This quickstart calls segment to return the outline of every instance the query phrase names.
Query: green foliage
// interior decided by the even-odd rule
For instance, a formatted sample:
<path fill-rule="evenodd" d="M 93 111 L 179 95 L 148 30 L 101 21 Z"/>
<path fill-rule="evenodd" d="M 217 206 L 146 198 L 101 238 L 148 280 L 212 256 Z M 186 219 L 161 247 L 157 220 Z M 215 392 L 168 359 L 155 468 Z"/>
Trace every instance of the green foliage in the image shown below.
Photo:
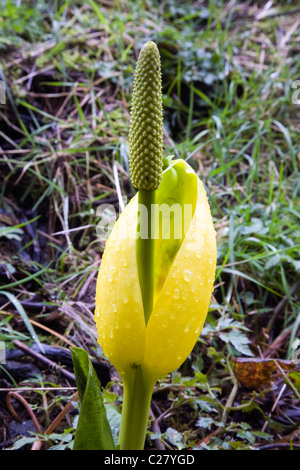
<path fill-rule="evenodd" d="M 262 354 L 291 360 L 294 342 L 299 336 L 299 239 L 299 129 L 300 105 L 292 102 L 293 84 L 300 77 L 300 64 L 296 53 L 298 45 L 295 15 L 288 11 L 299 8 L 296 1 L 273 5 L 271 11 L 253 3 L 208 1 L 204 4 L 174 0 L 167 2 L 138 0 L 134 2 L 66 1 L 21 1 L 3 0 L 0 21 L 1 79 L 6 81 L 7 103 L 5 108 L 0 105 L 1 133 L 0 176 L 2 183 L 0 190 L 0 275 L 1 289 L 12 296 L 1 295 L 0 339 L 11 347 L 15 338 L 29 344 L 37 338 L 51 344 L 58 339 L 30 323 L 33 319 L 64 334 L 66 339 L 89 349 L 89 354 L 99 356 L 92 316 L 96 274 L 103 249 L 96 236 L 97 208 L 102 202 L 115 204 L 117 213 L 122 196 L 129 198 L 135 193 L 129 182 L 128 141 L 130 101 L 134 66 L 141 45 L 148 40 L 156 41 L 162 61 L 165 144 L 165 156 L 172 154 L 189 162 L 203 180 L 209 197 L 218 237 L 218 265 L 214 292 L 208 319 L 194 351 L 179 371 L 159 383 L 153 398 L 163 414 L 160 432 L 149 432 L 148 445 L 153 447 L 157 438 L 168 448 L 239 449 L 258 448 L 293 433 L 297 425 L 299 374 L 294 370 L 285 375 L 279 370 L 275 381 L 263 390 L 248 390 L 236 384 L 232 361 L 235 356 L 258 357 Z M 103 392 L 108 419 L 114 423 L 113 437 L 118 435 L 121 394 L 110 396 L 110 384 Z M 65 436 L 71 423 L 66 423 L 49 438 L 49 446 L 71 446 L 75 427 Z M 29 446 L 36 437 L 26 437 L 14 446 Z M 38 301 L 38 310 L 28 310 L 25 303 Z M 12 215 L 13 223 L 2 224 L 2 215 Z M 51 306 L 66 323 L 53 320 Z M 17 387 L 13 377 L 6 371 L 3 376 Z M 285 387 L 275 411 L 270 413 L 281 391 Z M 156 418 L 161 416 L 154 406 Z"/>
<path fill-rule="evenodd" d="M 71 350 L 76 380 L 80 403 L 80 412 L 73 449 L 76 450 L 113 450 L 115 447 L 109 424 L 107 420 L 106 413 L 102 397 L 100 383 L 94 370 L 86 351 L 80 348 L 72 348 Z"/>
<path fill-rule="evenodd" d="M 40 2 L 42 4 L 35 8 L 34 2 L 30 0 L 26 0 L 22 2 L 17 2 L 10 0 L 2 0 L 1 7 L 0 30 L 1 34 L 0 45 L 0 49 L 3 48 L 3 49 L 9 45 L 20 45 L 20 38 L 30 41 L 33 41 L 43 37 L 44 32 L 41 24 L 43 20 L 43 16 L 47 11 L 47 7 L 46 3 Z"/>

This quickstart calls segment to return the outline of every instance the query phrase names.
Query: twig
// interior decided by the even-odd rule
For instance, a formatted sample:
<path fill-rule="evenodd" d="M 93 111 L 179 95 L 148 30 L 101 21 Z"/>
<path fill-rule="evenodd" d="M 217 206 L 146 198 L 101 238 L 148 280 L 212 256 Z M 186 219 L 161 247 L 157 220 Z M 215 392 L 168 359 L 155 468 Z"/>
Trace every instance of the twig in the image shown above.
<path fill-rule="evenodd" d="M 212 437 L 216 436 L 219 432 L 219 431 L 223 429 L 222 427 L 219 427 L 205 437 L 199 441 L 197 443 L 197 447 L 200 447 L 203 443 L 207 445 L 209 444 Z"/>
<path fill-rule="evenodd" d="M 224 408 L 223 411 L 221 422 L 225 425 L 225 424 L 227 420 L 227 413 L 230 408 L 231 408 L 238 391 L 239 387 L 238 381 L 236 379 L 229 362 L 227 357 L 226 361 L 228 368 L 230 372 L 231 378 L 233 382 L 233 387 L 228 398 Z"/>
<path fill-rule="evenodd" d="M 20 349 L 27 354 L 50 367 L 53 370 L 61 374 L 66 378 L 71 381 L 75 382 L 75 378 L 74 374 L 64 369 L 60 366 L 54 362 L 45 357 L 41 354 L 35 351 L 28 347 L 18 340 L 15 340 L 14 343 L 15 346 Z"/>
<path fill-rule="evenodd" d="M 271 443 L 273 444 L 268 444 L 258 447 L 259 450 L 268 450 L 276 448 L 296 448 L 300 448 L 300 444 L 282 443 Z"/>
<path fill-rule="evenodd" d="M 288 299 L 288 297 L 289 296 L 285 295 L 278 304 L 274 310 L 273 314 L 270 319 L 267 326 L 267 330 L 270 331 L 272 330 L 273 326 L 278 315 L 280 313 Z M 292 295 L 298 288 L 300 284 L 300 280 L 297 280 L 290 289 L 290 295 Z"/>
<path fill-rule="evenodd" d="M 299 392 L 290 379 L 287 372 L 287 375 L 281 367 L 279 363 L 279 361 L 275 360 L 275 363 L 280 372 L 281 372 L 282 376 L 285 380 L 285 381 L 293 391 L 296 397 L 300 400 L 300 394 Z"/>
<path fill-rule="evenodd" d="M 150 417 L 154 420 L 152 425 L 152 429 L 154 433 L 161 433 L 161 431 L 156 419 L 153 411 L 151 407 L 150 410 Z M 164 445 L 159 439 L 155 439 L 156 447 L 159 450 L 165 450 L 165 446 Z"/>
<path fill-rule="evenodd" d="M 229 409 L 231 409 L 233 403 L 238 391 L 239 387 L 238 383 L 235 379 L 234 382 L 234 384 L 226 403 L 226 404 L 223 411 L 221 422 L 225 425 L 225 424 L 227 420 L 227 413 Z"/>
<path fill-rule="evenodd" d="M 274 354 L 274 351 L 278 349 L 279 349 L 280 346 L 290 334 L 292 329 L 290 326 L 289 328 L 274 340 L 273 343 L 268 346 L 268 350 L 267 348 L 262 354 L 263 358 L 267 358 L 272 354 Z"/>
<path fill-rule="evenodd" d="M 21 402 L 26 409 L 33 423 L 38 434 L 43 434 L 40 426 L 29 404 L 24 397 L 22 397 L 18 392 L 10 391 L 7 395 L 6 400 L 7 408 L 18 421 L 22 421 L 19 416 L 13 407 L 11 402 L 11 398 L 14 398 Z M 53 421 L 44 433 L 44 437 L 50 435 L 56 428 L 62 420 L 72 407 L 72 401 L 77 400 L 78 398 L 78 391 L 73 396 L 71 400 L 67 403 L 58 415 Z M 31 450 L 41 450 L 44 441 L 38 440 L 33 443 Z"/>
<path fill-rule="evenodd" d="M 270 418 L 278 403 L 286 387 L 286 384 L 284 384 L 281 389 L 272 407 L 272 408 L 269 413 L 268 416 Z M 262 428 L 262 432 L 264 432 L 268 423 L 268 422 L 266 419 Z"/>
<path fill-rule="evenodd" d="M 46 331 L 54 336 L 58 337 L 60 340 L 72 347 L 76 347 L 76 345 L 69 340 L 69 339 L 52 329 L 30 318 L 29 319 L 30 323 Z M 1 314 L 10 315 L 11 315 L 11 312 L 7 312 L 3 310 L 1 310 Z M 16 317 L 20 317 L 20 315 L 16 314 L 15 315 Z M 9 302 L 6 303 L 9 304 Z"/>
<path fill-rule="evenodd" d="M 75 390 L 78 388 L 76 387 L 55 387 L 51 386 L 53 387 L 27 387 L 7 388 L 0 388 L 0 392 L 7 392 L 5 393 L 12 391 L 21 391 L 19 392 L 26 391 L 51 391 L 70 390 Z"/>
<path fill-rule="evenodd" d="M 26 409 L 34 425 L 37 432 L 37 433 L 41 434 L 42 433 L 41 429 L 29 404 L 20 394 L 16 392 L 11 391 L 7 394 L 6 399 L 6 404 L 8 409 L 15 418 L 19 421 L 21 421 L 20 417 L 19 416 L 13 407 L 10 401 L 12 397 L 16 399 L 21 402 Z"/>
<path fill-rule="evenodd" d="M 76 392 L 72 398 L 64 407 L 58 415 L 49 426 L 44 434 L 46 436 L 50 435 L 56 428 L 62 420 L 72 407 L 72 401 L 76 401 L 78 398 L 78 392 Z M 31 450 L 41 450 L 43 443 L 44 442 L 40 440 L 34 442 L 31 448 Z"/>

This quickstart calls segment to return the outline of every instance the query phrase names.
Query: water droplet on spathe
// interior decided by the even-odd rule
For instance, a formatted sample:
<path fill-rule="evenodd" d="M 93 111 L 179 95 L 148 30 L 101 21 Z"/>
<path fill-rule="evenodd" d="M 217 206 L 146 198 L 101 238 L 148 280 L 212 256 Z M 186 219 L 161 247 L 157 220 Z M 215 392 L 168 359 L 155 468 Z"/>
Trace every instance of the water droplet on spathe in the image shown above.
<path fill-rule="evenodd" d="M 183 275 L 185 281 L 188 282 L 191 280 L 192 276 L 192 272 L 188 270 L 184 270 Z"/>
<path fill-rule="evenodd" d="M 180 293 L 179 289 L 175 289 L 174 292 L 174 296 L 173 294 L 174 299 L 178 299 L 180 294 Z"/>

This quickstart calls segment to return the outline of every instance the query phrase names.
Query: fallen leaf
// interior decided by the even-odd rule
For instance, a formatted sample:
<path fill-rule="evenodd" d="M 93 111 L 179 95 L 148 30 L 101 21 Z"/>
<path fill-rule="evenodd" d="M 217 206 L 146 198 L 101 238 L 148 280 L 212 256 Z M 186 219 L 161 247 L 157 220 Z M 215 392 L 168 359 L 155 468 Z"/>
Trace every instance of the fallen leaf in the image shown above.
<path fill-rule="evenodd" d="M 234 373 L 238 381 L 244 386 L 249 389 L 258 390 L 265 387 L 270 386 L 274 378 L 275 373 L 278 372 L 277 362 L 282 369 L 289 370 L 294 369 L 295 365 L 292 361 L 269 358 L 266 359 L 262 358 L 240 358 L 233 358 L 234 366 Z"/>

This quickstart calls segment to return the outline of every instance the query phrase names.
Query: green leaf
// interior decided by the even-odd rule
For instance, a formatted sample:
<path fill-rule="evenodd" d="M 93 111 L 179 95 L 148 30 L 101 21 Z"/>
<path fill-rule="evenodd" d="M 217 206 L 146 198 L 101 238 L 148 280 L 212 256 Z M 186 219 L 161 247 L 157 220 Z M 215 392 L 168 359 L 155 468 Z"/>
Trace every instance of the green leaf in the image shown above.
<path fill-rule="evenodd" d="M 300 392 L 300 372 L 295 371 L 291 371 L 288 376 L 288 377 L 294 385 L 299 392 Z"/>
<path fill-rule="evenodd" d="M 80 348 L 71 348 L 71 351 L 80 404 L 80 412 L 78 424 L 75 437 L 74 450 L 114 450 L 115 448 L 111 430 L 107 419 L 105 407 L 103 401 L 101 390 L 101 386 L 99 380 L 86 351 Z"/>
<path fill-rule="evenodd" d="M 183 441 L 182 443 L 183 438 L 182 434 L 174 429 L 170 427 L 168 427 L 166 431 L 165 435 L 168 441 L 175 446 L 180 450 L 184 448 L 185 447 Z"/>
<path fill-rule="evenodd" d="M 210 417 L 200 417 L 196 424 L 197 427 L 206 428 L 210 429 L 212 424 L 214 423 L 214 420 Z"/>
<path fill-rule="evenodd" d="M 220 339 L 226 343 L 231 343 L 232 346 L 240 353 L 247 356 L 253 356 L 252 352 L 248 346 L 251 342 L 250 341 L 245 334 L 240 331 L 236 330 L 231 330 L 227 333 L 221 333 L 220 335 Z"/>

